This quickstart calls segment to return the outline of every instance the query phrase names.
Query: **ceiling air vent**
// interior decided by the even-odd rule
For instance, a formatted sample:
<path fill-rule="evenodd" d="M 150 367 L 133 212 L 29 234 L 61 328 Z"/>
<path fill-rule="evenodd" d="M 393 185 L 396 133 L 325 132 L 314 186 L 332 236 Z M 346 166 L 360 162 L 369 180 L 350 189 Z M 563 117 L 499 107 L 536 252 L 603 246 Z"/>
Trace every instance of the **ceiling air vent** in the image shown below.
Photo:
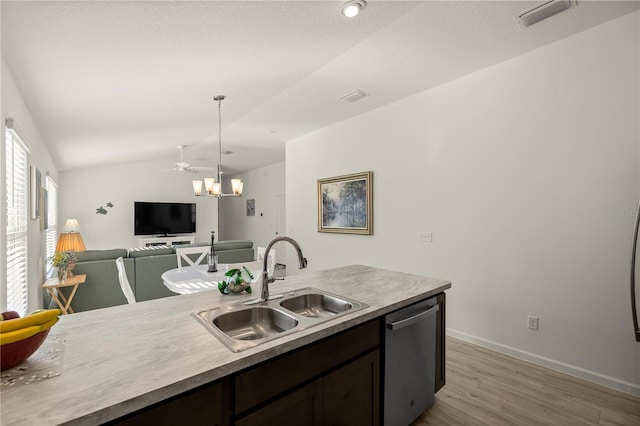
<path fill-rule="evenodd" d="M 353 103 L 365 97 L 369 96 L 369 94 L 364 92 L 360 90 L 356 90 L 356 91 L 350 93 L 340 98 L 341 100 Z"/>
<path fill-rule="evenodd" d="M 568 9 L 573 5 L 575 5 L 575 0 L 549 0 L 535 6 L 520 13 L 516 16 L 514 18 L 521 29 L 523 29 Z"/>

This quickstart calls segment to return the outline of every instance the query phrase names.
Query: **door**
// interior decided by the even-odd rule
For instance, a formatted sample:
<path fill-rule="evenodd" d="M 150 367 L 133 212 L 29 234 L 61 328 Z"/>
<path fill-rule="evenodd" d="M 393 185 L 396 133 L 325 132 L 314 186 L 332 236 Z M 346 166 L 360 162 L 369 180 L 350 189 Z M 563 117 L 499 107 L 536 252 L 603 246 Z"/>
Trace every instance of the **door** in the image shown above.
<path fill-rule="evenodd" d="M 286 195 L 282 194 L 276 196 L 276 236 L 286 236 Z M 280 244 L 276 253 L 276 263 L 286 265 L 286 261 L 287 255 L 286 256 L 287 245 Z"/>
<path fill-rule="evenodd" d="M 324 403 L 324 420 L 326 425 L 339 426 L 378 426 L 380 418 L 380 393 L 379 382 L 380 366 L 379 362 L 380 350 L 375 350 L 369 353 L 324 377 L 323 399 Z"/>
<path fill-rule="evenodd" d="M 322 384 L 321 380 L 318 380 L 297 390 L 279 398 L 265 406 L 240 419 L 235 422 L 235 426 L 252 426 L 256 425 L 265 426 L 298 426 L 302 425 L 315 426 L 321 426 L 326 423 L 323 422 Z"/>

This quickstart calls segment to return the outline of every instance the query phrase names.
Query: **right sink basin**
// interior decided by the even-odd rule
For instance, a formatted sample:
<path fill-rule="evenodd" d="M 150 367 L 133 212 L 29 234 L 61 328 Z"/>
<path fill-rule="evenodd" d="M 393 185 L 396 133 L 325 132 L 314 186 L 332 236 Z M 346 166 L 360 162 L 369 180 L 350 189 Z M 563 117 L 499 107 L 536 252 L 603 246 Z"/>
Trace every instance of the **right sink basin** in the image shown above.
<path fill-rule="evenodd" d="M 293 296 L 280 302 L 280 306 L 299 315 L 306 317 L 315 318 L 330 317 L 347 311 L 353 308 L 353 303 L 339 297 L 326 294 L 314 293 Z"/>

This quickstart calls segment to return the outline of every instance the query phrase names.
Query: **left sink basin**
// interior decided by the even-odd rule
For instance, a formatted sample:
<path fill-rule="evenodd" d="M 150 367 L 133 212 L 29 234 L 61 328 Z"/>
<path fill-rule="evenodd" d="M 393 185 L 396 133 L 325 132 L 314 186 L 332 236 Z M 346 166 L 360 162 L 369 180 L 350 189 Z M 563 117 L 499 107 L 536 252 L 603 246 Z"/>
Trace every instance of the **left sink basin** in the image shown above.
<path fill-rule="evenodd" d="M 253 306 L 247 307 L 240 303 L 227 305 L 222 307 L 198 312 L 194 315 L 206 328 L 234 352 L 238 352 L 279 337 L 296 331 L 299 321 L 291 315 L 279 309 L 269 306 Z"/>
<path fill-rule="evenodd" d="M 232 339 L 243 340 L 255 340 L 268 338 L 275 335 L 276 336 L 285 331 L 290 330 L 297 326 L 298 322 L 295 318 L 279 310 L 269 307 L 258 306 L 217 315 L 213 320 L 214 325 Z"/>

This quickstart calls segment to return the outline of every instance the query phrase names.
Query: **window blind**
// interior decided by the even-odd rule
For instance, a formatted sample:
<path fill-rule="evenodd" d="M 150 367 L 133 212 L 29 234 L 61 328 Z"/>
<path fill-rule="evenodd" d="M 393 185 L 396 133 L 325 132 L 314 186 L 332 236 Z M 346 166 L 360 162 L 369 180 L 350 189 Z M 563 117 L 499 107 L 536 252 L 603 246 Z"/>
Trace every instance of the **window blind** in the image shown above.
<path fill-rule="evenodd" d="M 27 256 L 28 200 L 28 150 L 25 144 L 14 130 L 8 127 L 5 132 L 6 186 L 6 241 L 7 245 L 6 258 L 6 288 L 7 304 L 7 310 L 17 311 L 21 316 L 27 313 L 27 299 L 28 279 Z"/>
<path fill-rule="evenodd" d="M 58 226 L 57 209 L 57 185 L 51 176 L 46 176 L 46 187 L 48 199 L 47 202 L 47 228 L 45 237 L 46 241 L 47 277 L 52 276 L 54 268 L 52 264 L 48 261 L 55 253 L 58 235 L 57 226 Z"/>

